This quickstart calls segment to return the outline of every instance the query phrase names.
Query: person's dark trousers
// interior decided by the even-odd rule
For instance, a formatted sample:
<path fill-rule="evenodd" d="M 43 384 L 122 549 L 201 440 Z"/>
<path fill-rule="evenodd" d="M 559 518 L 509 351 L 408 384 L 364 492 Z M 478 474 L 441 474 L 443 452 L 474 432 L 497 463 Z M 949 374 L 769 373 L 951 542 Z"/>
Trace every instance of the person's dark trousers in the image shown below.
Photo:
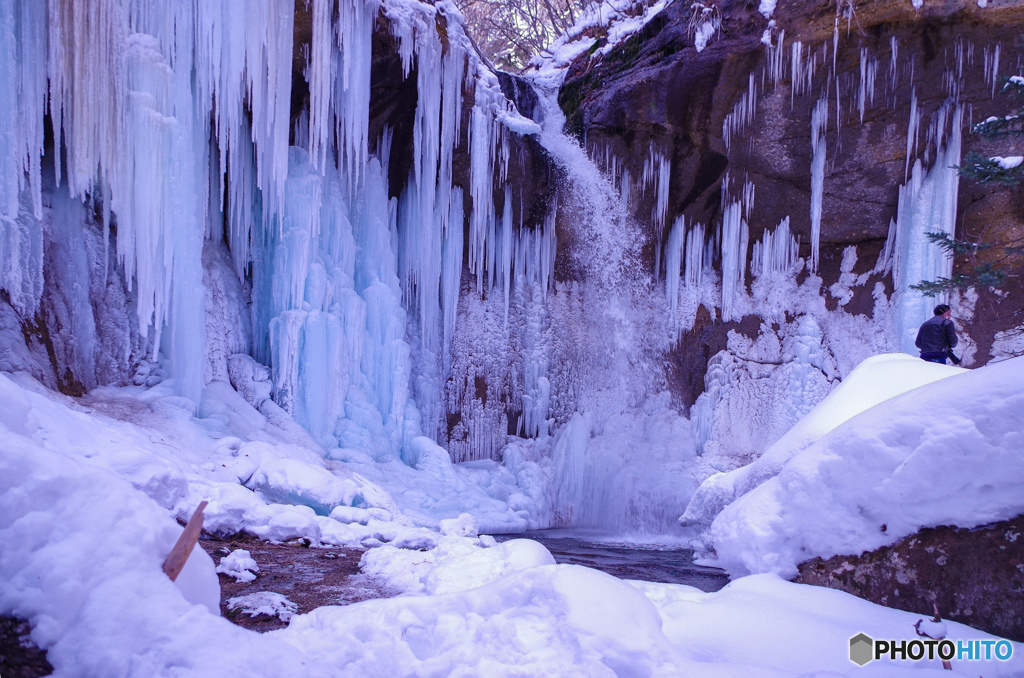
<path fill-rule="evenodd" d="M 920 357 L 925 361 L 943 364 L 946 364 L 947 358 L 946 352 L 921 352 Z"/>

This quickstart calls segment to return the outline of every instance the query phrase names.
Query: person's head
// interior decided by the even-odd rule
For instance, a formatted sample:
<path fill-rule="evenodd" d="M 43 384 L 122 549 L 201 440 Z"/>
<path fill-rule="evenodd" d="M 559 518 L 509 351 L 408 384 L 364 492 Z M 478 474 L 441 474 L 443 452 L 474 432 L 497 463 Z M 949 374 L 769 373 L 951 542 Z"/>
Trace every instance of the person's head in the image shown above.
<path fill-rule="evenodd" d="M 940 304 L 934 308 L 934 316 L 944 316 L 950 312 L 950 306 L 945 304 Z"/>

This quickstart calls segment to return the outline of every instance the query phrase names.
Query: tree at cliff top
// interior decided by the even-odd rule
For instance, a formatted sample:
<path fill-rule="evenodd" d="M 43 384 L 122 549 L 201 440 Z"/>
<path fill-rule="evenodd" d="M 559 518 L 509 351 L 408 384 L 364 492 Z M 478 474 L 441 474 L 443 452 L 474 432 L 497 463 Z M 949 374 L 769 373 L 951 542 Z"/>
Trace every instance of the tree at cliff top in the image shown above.
<path fill-rule="evenodd" d="M 992 238 L 986 227 L 975 239 L 959 239 L 944 233 L 928 233 L 929 240 L 942 246 L 952 257 L 966 257 L 967 271 L 931 281 L 923 281 L 912 287 L 930 296 L 957 289 L 962 290 L 974 286 L 1001 288 L 1024 267 L 1024 233 L 1019 232 L 1007 238 Z M 988 157 L 976 152 L 967 153 L 964 164 L 959 168 L 961 175 L 980 183 L 995 183 L 1016 187 L 1024 173 L 1024 156 Z M 1024 137 L 1024 106 L 1018 106 L 1003 117 L 991 117 L 973 126 L 972 131 L 988 139 L 997 139 L 1001 137 Z M 1007 79 L 1003 91 L 1016 99 L 1024 95 L 1024 77 L 1014 76 Z"/>
<path fill-rule="evenodd" d="M 456 0 L 456 4 L 465 17 L 467 26 L 480 52 L 497 68 L 516 73 L 526 67 L 532 57 L 543 54 L 553 41 L 575 23 L 576 18 L 591 0 Z"/>

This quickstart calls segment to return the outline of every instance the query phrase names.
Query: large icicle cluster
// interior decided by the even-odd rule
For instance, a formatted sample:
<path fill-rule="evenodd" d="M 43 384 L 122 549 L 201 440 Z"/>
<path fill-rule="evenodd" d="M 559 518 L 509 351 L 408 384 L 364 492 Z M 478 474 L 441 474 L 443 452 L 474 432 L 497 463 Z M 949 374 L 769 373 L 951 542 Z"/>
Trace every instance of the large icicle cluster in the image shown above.
<path fill-rule="evenodd" d="M 304 75 L 309 88 L 308 105 L 292 111 L 295 0 L 210 1 L 100 0 L 89 2 L 0 1 L 0 75 L 9 86 L 0 115 L 0 284 L 22 318 L 35 315 L 43 291 L 43 228 L 70 228 L 67 214 L 43 215 L 66 194 L 94 206 L 104 230 L 115 232 L 117 272 L 128 286 L 149 359 L 164 359 L 179 392 L 197 404 L 206 379 L 230 377 L 246 394 L 261 371 L 224 353 L 240 351 L 271 367 L 272 396 L 328 449 L 341 446 L 395 454 L 420 431 L 437 436 L 442 428 L 465 247 L 482 292 L 503 291 L 507 313 L 514 274 L 548 289 L 554 262 L 554 223 L 533 233 L 513 222 L 513 199 L 506 189 L 492 196 L 493 185 L 504 186 L 509 159 L 509 134 L 536 132 L 536 125 L 518 116 L 471 48 L 453 3 L 406 0 L 315 0 L 305 3 L 313 24 Z M 370 105 L 374 31 L 382 14 L 388 20 L 406 77 L 416 79 L 411 171 L 389 185 L 390 130 L 370 139 Z M 251 326 L 227 343 L 201 311 L 211 293 L 245 304 L 240 293 L 204 288 L 204 250 L 226 249 L 250 304 Z M 455 185 L 452 160 L 464 136 L 464 121 L 469 125 L 470 186 Z M 473 92 L 472 114 L 463 121 L 463 92 Z M 44 123 L 51 122 L 55 147 L 44 148 Z M 542 384 L 536 374 L 527 378 L 539 403 Z M 57 186 L 45 187 L 43 167 L 52 168 Z M 539 432 L 544 412 L 530 417 L 528 427 Z M 208 352 L 227 364 L 210 370 Z M 88 229 L 88 218 L 76 217 L 73 229 Z M 86 298 L 77 315 L 91 312 Z M 470 242 L 462 242 L 468 216 Z"/>

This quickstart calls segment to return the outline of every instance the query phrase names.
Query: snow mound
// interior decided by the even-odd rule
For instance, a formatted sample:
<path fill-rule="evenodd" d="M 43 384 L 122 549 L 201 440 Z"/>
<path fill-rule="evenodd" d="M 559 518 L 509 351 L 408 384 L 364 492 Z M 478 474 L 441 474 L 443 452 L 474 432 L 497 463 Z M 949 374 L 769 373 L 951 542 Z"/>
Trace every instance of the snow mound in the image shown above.
<path fill-rule="evenodd" d="M 473 589 L 498 580 L 512 573 L 535 567 L 554 564 L 554 559 L 544 546 L 532 540 L 514 539 L 484 549 L 479 541 L 460 537 L 443 537 L 436 547 L 426 552 L 403 550 L 390 545 L 368 550 L 361 559 L 361 572 L 384 579 L 393 589 L 412 594 L 444 594 Z"/>
<path fill-rule="evenodd" d="M 948 525 L 972 527 L 1024 514 L 1024 389 L 1024 358 L 1016 358 L 937 381 L 892 399 L 852 418 L 790 460 L 778 475 L 728 506 L 713 522 L 710 532 L 720 563 L 734 575 L 772 571 L 788 577 L 797 575 L 797 564 L 815 557 L 827 558 L 841 554 L 855 555 L 890 544 L 925 527 Z"/>
<path fill-rule="evenodd" d="M 653 604 L 638 589 L 599 571 L 571 565 L 546 565 L 522 570 L 482 587 L 443 596 L 407 596 L 344 607 L 323 607 L 292 619 L 290 627 L 267 634 L 294 644 L 319 665 L 344 666 L 347 676 L 429 675 L 444 676 L 554 676 L 580 678 L 623 676 L 680 676 L 673 662 L 673 651 L 661 630 L 661 619 Z M 342 642 L 327 642 L 325 638 L 346 639 Z"/>
<path fill-rule="evenodd" d="M 693 495 L 679 521 L 684 526 L 707 527 L 725 507 L 778 474 L 791 459 L 844 422 L 884 401 L 929 383 L 966 372 L 960 368 L 932 363 L 901 353 L 875 355 L 863 361 L 827 396 L 756 460 L 750 464 L 726 473 L 718 473 L 706 479 Z"/>
<path fill-rule="evenodd" d="M 256 617 L 262 615 L 277 617 L 283 622 L 287 622 L 298 612 L 298 606 L 282 594 L 268 591 L 262 591 L 250 594 L 231 598 L 227 601 L 227 608 L 231 611 L 237 611 L 242 614 L 247 614 L 251 617 Z"/>
<path fill-rule="evenodd" d="M 449 536 L 478 537 L 478 526 L 476 521 L 471 514 L 464 513 L 454 519 L 448 519 L 440 521 L 440 530 L 443 535 Z"/>
<path fill-rule="evenodd" d="M 259 567 L 248 551 L 243 549 L 236 549 L 227 556 L 223 557 L 216 569 L 216 573 L 225 574 L 232 577 L 241 582 L 250 582 L 256 580 L 256 575 L 259 571 Z"/>

